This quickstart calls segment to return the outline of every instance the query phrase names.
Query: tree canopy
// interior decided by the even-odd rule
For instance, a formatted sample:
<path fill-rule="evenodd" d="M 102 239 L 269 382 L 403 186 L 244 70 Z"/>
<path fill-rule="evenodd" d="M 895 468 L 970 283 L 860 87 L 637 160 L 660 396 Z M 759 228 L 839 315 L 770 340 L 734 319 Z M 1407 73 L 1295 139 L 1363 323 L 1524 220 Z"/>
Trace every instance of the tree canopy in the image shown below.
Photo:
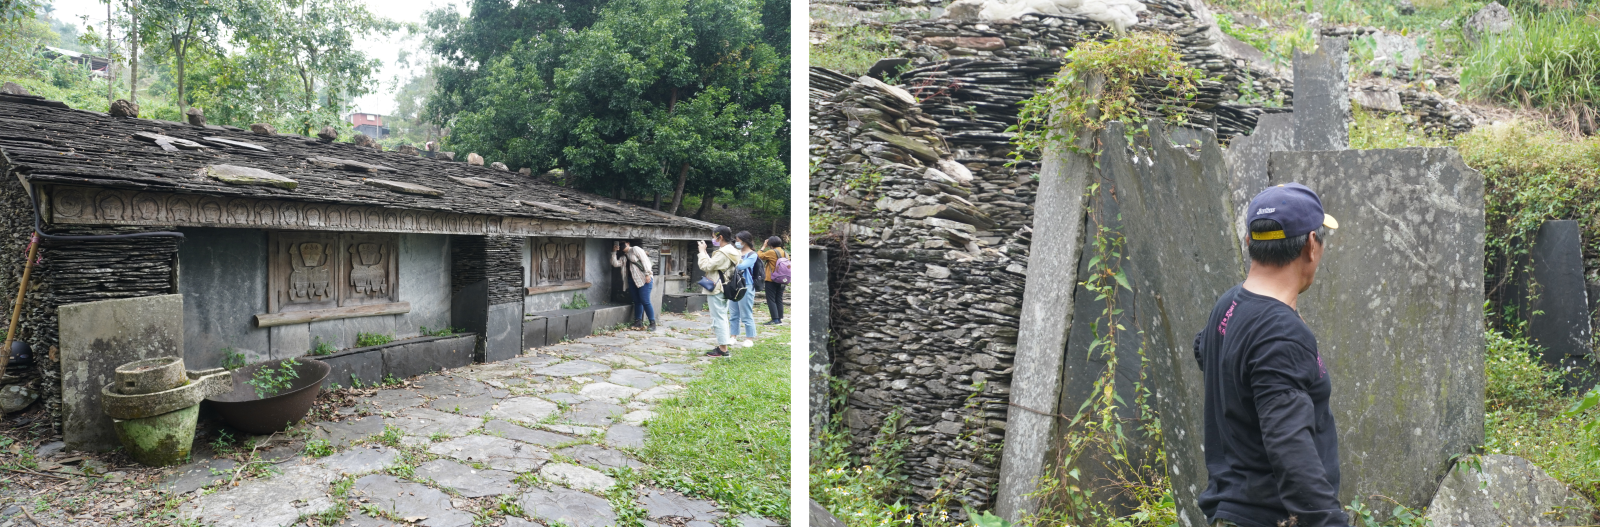
<path fill-rule="evenodd" d="M 704 204 L 724 190 L 737 195 L 787 192 L 788 114 L 788 4 L 780 0 L 613 0 L 557 4 L 480 0 L 473 2 L 469 18 L 444 9 L 429 15 L 434 50 L 445 62 L 437 71 L 437 90 L 427 101 L 423 116 L 450 129 L 447 146 L 538 171 L 562 168 L 569 184 L 591 191 L 670 199 L 667 210 L 676 211 L 683 195 L 704 195 Z"/>

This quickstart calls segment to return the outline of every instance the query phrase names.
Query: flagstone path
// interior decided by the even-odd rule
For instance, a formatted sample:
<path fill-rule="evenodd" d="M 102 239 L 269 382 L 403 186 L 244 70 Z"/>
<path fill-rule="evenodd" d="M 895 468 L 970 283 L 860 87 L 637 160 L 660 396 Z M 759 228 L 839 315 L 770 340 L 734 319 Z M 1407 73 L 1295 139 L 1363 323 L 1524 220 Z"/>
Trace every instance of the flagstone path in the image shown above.
<path fill-rule="evenodd" d="M 179 507 L 180 516 L 218 527 L 283 526 L 344 506 L 347 514 L 341 526 L 417 525 L 435 527 L 483 525 L 588 527 L 615 525 L 619 511 L 607 494 L 617 483 L 617 470 L 647 468 L 635 453 L 643 447 L 655 404 L 679 391 L 711 361 L 702 354 L 716 344 L 705 313 L 663 313 L 658 332 L 624 331 L 528 350 L 518 358 L 416 377 L 405 387 L 383 389 L 338 410 L 339 420 L 311 423 L 312 444 L 325 440 L 335 453 L 319 458 L 301 453 L 305 444 L 292 441 L 257 456 L 278 460 L 271 475 L 244 480 L 234 487 L 216 483 L 231 477 L 238 466 L 231 460 L 201 459 L 172 471 L 163 484 L 175 492 L 202 494 Z M 709 527 L 729 516 L 713 502 L 685 497 L 672 491 L 639 486 L 625 507 L 643 512 L 645 527 L 676 526 Z M 778 526 L 770 519 L 742 515 L 732 519 L 736 525 Z"/>

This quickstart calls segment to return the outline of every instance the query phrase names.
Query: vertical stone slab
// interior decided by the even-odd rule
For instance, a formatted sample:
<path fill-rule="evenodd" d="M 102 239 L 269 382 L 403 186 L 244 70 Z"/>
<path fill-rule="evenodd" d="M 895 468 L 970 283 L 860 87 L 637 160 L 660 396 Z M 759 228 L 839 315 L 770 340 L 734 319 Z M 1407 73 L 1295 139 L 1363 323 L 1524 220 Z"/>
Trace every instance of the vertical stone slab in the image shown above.
<path fill-rule="evenodd" d="M 1122 309 L 1133 314 L 1133 330 L 1144 333 L 1140 343 L 1151 364 L 1147 383 L 1162 424 L 1168 476 L 1178 508 L 1178 521 L 1182 527 L 1202 527 L 1207 524 L 1197 505 L 1198 494 L 1204 490 L 1207 476 L 1203 450 L 1203 375 L 1193 355 L 1193 336 L 1202 329 L 1217 298 L 1242 280 L 1244 266 L 1234 238 L 1230 177 L 1213 133 L 1186 127 L 1167 128 L 1159 123 L 1151 123 L 1150 139 L 1139 141 L 1140 160 L 1119 156 L 1102 156 L 1102 171 L 1114 191 L 1120 220 L 1117 231 L 1125 238 L 1123 270 L 1134 292 L 1133 301 L 1119 304 Z M 1107 152 L 1125 152 L 1126 146 L 1119 125 L 1108 129 L 1101 138 Z M 1135 379 L 1124 377 L 1119 383 L 1130 383 Z"/>
<path fill-rule="evenodd" d="M 120 446 L 110 418 L 102 412 L 101 391 L 112 380 L 114 369 L 125 363 L 148 358 L 179 356 L 183 351 L 184 315 L 183 294 L 174 294 L 63 305 L 59 307 L 59 340 L 62 375 L 63 419 L 63 438 L 69 450 L 105 451 Z"/>
<path fill-rule="evenodd" d="M 1530 341 L 1545 348 L 1543 359 L 1547 364 L 1558 365 L 1575 359 L 1580 360 L 1589 356 L 1591 331 L 1582 251 L 1580 226 L 1576 220 L 1546 221 L 1536 233 L 1530 253 L 1529 272 L 1521 276 L 1526 307 L 1523 311 L 1528 321 L 1528 336 Z"/>
<path fill-rule="evenodd" d="M 270 329 L 255 327 L 254 315 L 267 312 L 267 236 L 263 231 L 252 229 L 182 228 L 186 240 L 178 246 L 178 291 L 185 297 L 183 323 L 184 334 L 182 355 L 188 367 L 197 369 L 219 367 L 222 359 L 221 348 L 232 348 L 248 355 L 269 357 L 275 345 L 271 342 Z"/>
<path fill-rule="evenodd" d="M 485 336 L 482 362 L 495 362 L 512 358 L 521 354 L 523 347 L 523 321 L 522 304 L 518 302 L 493 305 L 488 309 L 486 326 L 489 332 Z"/>
<path fill-rule="evenodd" d="M 1268 179 L 1267 169 L 1270 152 L 1293 150 L 1295 132 L 1294 115 L 1290 113 L 1273 113 L 1260 116 L 1251 135 L 1235 137 L 1227 148 L 1223 150 L 1223 156 L 1227 164 L 1231 189 L 1231 209 L 1235 215 L 1236 235 L 1241 253 L 1245 250 L 1244 241 L 1247 231 L 1245 210 L 1251 198 L 1266 188 Z"/>
<path fill-rule="evenodd" d="M 1035 491 L 1047 465 L 1047 456 L 1056 434 L 1056 405 L 1061 386 L 1062 356 L 1073 321 L 1073 298 L 1084 225 L 1084 197 L 1085 183 L 1094 166 L 1090 157 L 1061 148 L 1048 148 L 1044 153 L 1034 205 L 1032 232 L 1052 235 L 1034 237 L 1028 258 L 1027 279 L 1023 295 L 1011 390 L 995 507 L 997 514 L 1013 522 L 1037 509 L 1038 498 L 1027 495 Z"/>
<path fill-rule="evenodd" d="M 420 331 L 420 327 L 425 326 L 432 330 L 449 326 L 451 306 L 451 274 L 449 236 L 426 234 L 401 234 L 399 238 L 400 254 L 400 281 L 399 292 L 401 300 L 410 303 L 411 311 L 396 320 L 397 330 L 404 336 Z"/>
<path fill-rule="evenodd" d="M 1314 284 L 1298 298 L 1299 311 L 1317 336 L 1320 355 L 1334 384 L 1331 403 L 1339 431 L 1342 475 L 1340 500 L 1380 493 L 1414 509 L 1427 506 L 1452 457 L 1483 442 L 1484 398 L 1483 283 L 1485 226 L 1483 177 L 1449 148 L 1410 148 L 1406 149 L 1329 152 L 1277 152 L 1270 157 L 1271 184 L 1300 182 L 1318 192 L 1327 212 L 1339 220 L 1341 228 L 1331 236 Z"/>
<path fill-rule="evenodd" d="M 828 383 L 831 373 L 831 361 L 828 349 L 830 311 L 828 285 L 828 258 L 826 249 L 812 248 L 809 253 L 809 349 L 810 353 L 809 370 L 809 404 L 810 436 L 814 441 L 828 421 Z"/>
<path fill-rule="evenodd" d="M 548 319 L 542 316 L 524 316 L 522 325 L 523 337 L 523 346 L 526 348 L 536 348 L 545 346 L 547 339 L 546 334 L 548 326 Z"/>
<path fill-rule="evenodd" d="M 1296 50 L 1293 59 L 1294 81 L 1293 118 L 1295 129 L 1295 150 L 1305 151 L 1345 150 L 1349 148 L 1348 125 L 1350 117 L 1350 99 L 1347 85 L 1348 73 L 1348 41 L 1341 37 L 1321 37 L 1316 51 L 1309 53 Z"/>

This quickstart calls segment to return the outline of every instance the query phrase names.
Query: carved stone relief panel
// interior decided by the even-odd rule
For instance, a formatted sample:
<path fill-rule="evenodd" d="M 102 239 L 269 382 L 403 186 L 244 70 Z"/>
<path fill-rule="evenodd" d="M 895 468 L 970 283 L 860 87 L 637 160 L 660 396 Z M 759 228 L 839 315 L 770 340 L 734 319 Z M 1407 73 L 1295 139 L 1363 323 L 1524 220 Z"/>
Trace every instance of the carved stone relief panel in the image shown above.
<path fill-rule="evenodd" d="M 339 267 L 342 271 L 340 306 L 353 306 L 398 301 L 398 276 L 397 271 L 398 249 L 397 236 L 392 234 L 345 234 L 340 236 L 342 249 L 340 255 L 344 263 Z"/>
<path fill-rule="evenodd" d="M 339 246 L 337 236 L 329 233 L 297 232 L 274 232 L 269 235 L 269 246 L 272 259 L 269 268 L 269 312 L 284 312 L 337 307 L 337 252 Z"/>
<path fill-rule="evenodd" d="M 53 185 L 47 187 L 43 203 L 48 223 L 57 224 L 98 225 L 135 225 L 173 227 L 238 227 L 356 232 L 416 232 L 475 235 L 500 233 L 527 236 L 557 236 L 571 238 L 637 239 L 642 238 L 696 239 L 704 237 L 703 229 L 582 222 L 463 213 L 451 211 L 399 210 L 375 206 L 140 191 Z"/>
<path fill-rule="evenodd" d="M 530 285 L 535 286 L 558 285 L 586 282 L 584 272 L 585 268 L 584 239 L 578 238 L 535 237 L 529 245 L 531 254 Z"/>

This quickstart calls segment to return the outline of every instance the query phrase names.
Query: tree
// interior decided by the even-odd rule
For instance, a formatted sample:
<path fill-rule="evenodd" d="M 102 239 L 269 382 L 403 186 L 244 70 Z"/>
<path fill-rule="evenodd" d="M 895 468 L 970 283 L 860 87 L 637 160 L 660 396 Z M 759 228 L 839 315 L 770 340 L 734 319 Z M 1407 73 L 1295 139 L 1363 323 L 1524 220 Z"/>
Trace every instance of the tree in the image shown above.
<path fill-rule="evenodd" d="M 371 91 L 373 73 L 381 63 L 354 49 L 355 35 L 363 33 L 387 34 L 399 28 L 399 24 L 374 15 L 356 0 L 260 0 L 238 3 L 237 13 L 230 18 L 236 31 L 234 42 L 246 48 L 245 57 L 232 65 L 250 68 L 241 72 L 248 77 L 260 75 L 263 82 L 246 82 L 267 88 L 294 118 L 293 127 L 306 134 L 322 126 L 343 123 L 341 115 L 352 99 Z M 256 68 L 282 68 L 289 74 L 261 70 Z M 292 85 L 285 85 L 284 80 L 293 80 Z"/>
<path fill-rule="evenodd" d="M 672 195 L 668 210 L 676 212 L 685 194 L 711 195 L 723 189 L 741 193 L 770 189 L 769 181 L 783 179 L 787 137 L 788 60 L 773 40 L 787 41 L 787 29 L 771 30 L 761 23 L 778 8 L 767 8 L 774 0 L 613 0 L 600 7 L 592 22 L 567 10 L 569 27 L 551 28 L 504 46 L 510 35 L 495 33 L 503 27 L 465 24 L 444 14 L 429 18 L 435 33 L 435 49 L 447 62 L 440 70 L 438 91 L 429 98 L 425 115 L 454 130 L 446 140 L 458 150 L 475 151 L 513 166 L 564 169 L 571 185 L 598 192 L 640 195 Z M 502 5 L 498 0 L 475 2 L 473 12 Z"/>
<path fill-rule="evenodd" d="M 147 0 L 141 8 L 145 21 L 140 29 L 140 39 L 153 46 L 165 46 L 175 72 L 174 79 L 177 91 L 175 102 L 180 113 L 187 109 L 188 103 L 185 92 L 187 78 L 186 73 L 190 51 L 196 47 L 215 49 L 222 33 L 224 14 L 224 5 L 221 1 L 201 0 Z"/>

